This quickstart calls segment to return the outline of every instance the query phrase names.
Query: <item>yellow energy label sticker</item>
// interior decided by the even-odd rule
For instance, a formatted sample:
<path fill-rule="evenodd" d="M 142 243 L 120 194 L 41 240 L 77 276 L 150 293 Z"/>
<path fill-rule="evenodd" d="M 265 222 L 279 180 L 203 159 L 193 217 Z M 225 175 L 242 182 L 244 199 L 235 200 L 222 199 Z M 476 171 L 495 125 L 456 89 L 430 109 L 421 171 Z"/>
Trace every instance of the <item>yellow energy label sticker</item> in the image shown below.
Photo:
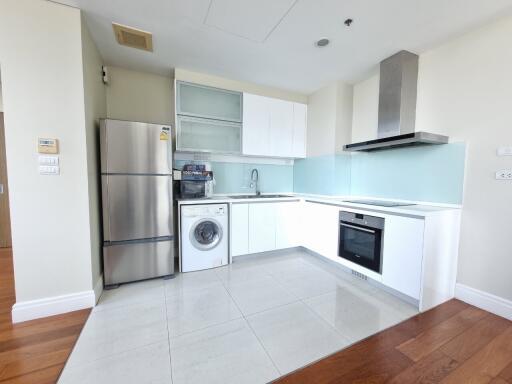
<path fill-rule="evenodd" d="M 169 133 L 169 128 L 167 127 L 162 127 L 161 129 L 160 136 L 160 140 L 167 141 L 168 141 Z"/>

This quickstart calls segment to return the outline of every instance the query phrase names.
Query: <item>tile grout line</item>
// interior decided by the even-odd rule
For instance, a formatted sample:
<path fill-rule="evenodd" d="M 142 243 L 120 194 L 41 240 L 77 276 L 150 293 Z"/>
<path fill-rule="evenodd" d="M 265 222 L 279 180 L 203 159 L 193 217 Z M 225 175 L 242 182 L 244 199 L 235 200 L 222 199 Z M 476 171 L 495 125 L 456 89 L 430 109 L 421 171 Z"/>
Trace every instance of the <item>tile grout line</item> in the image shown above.
<path fill-rule="evenodd" d="M 135 347 L 131 347 L 123 350 L 90 360 L 75 363 L 68 368 L 72 369 L 89 364 L 95 363 L 102 360 L 114 357 L 120 355 L 124 353 L 128 353 L 136 350 L 144 348 L 161 343 L 161 341 L 155 341 L 153 342 L 145 343 Z M 101 314 L 105 311 L 120 309 L 126 309 L 126 305 L 116 307 L 96 312 Z M 84 327 L 80 333 L 80 337 L 81 336 L 89 319 L 93 315 L 92 310 Z M 62 373 L 66 367 L 66 366 L 71 357 L 71 353 L 66 361 Z M 78 338 L 72 350 L 72 353 L 78 344 Z M 130 307 L 134 307 L 138 304 L 131 304 Z M 165 292 L 164 294 L 164 303 L 165 301 Z M 167 320 L 166 322 L 166 329 L 167 327 Z M 155 304 L 157 301 L 155 298 Z"/>
<path fill-rule="evenodd" d="M 165 280 L 163 281 L 164 299 L 165 314 L 166 320 L 166 325 L 168 346 L 169 356 L 169 362 L 170 374 L 171 384 L 173 383 L 173 372 L 172 363 L 171 348 L 171 344 L 170 346 L 171 341 L 169 327 L 168 309 L 167 306 L 167 296 Z"/>
<path fill-rule="evenodd" d="M 282 290 L 295 299 L 290 302 L 279 305 L 249 314 L 244 313 L 237 302 L 231 294 L 228 284 L 229 279 L 223 279 L 220 268 L 213 270 L 215 278 L 221 285 L 239 311 L 242 316 L 235 319 L 228 320 L 179 335 L 177 337 L 199 331 L 231 322 L 235 320 L 239 320 L 243 318 L 249 328 L 258 341 L 278 373 L 282 375 L 276 364 L 265 347 L 248 320 L 249 317 L 296 303 L 300 303 L 305 305 L 310 313 L 311 313 L 322 323 L 332 330 L 344 340 L 349 343 L 341 349 L 344 349 L 357 342 L 344 334 L 335 327 L 330 324 L 308 304 L 305 301 L 325 295 L 336 291 L 335 289 L 322 293 L 302 298 L 289 290 L 275 274 L 266 270 L 261 271 L 264 276 L 269 278 L 279 286 Z M 327 273 L 336 279 L 340 279 L 345 283 L 354 288 L 360 290 L 365 290 L 355 284 L 350 280 L 344 278 L 345 274 L 341 276 L 337 273 L 333 273 L 315 265 L 312 265 L 321 271 Z M 305 265 L 310 264 L 302 261 Z M 227 272 L 231 272 L 228 268 Z"/>
<path fill-rule="evenodd" d="M 313 313 L 313 314 L 330 328 L 333 330 L 344 339 L 346 339 L 350 343 L 342 348 L 343 349 L 344 349 L 352 345 L 357 342 L 350 337 L 346 335 L 342 334 L 340 330 L 330 324 L 319 314 L 309 305 L 303 300 L 305 300 L 312 299 L 310 298 L 307 298 L 299 300 L 306 306 L 307 309 Z M 332 291 L 321 295 L 315 296 L 316 297 L 328 294 L 334 292 Z"/>
<path fill-rule="evenodd" d="M 260 339 L 257 335 L 252 327 L 234 298 L 232 296 L 228 289 L 224 283 L 225 282 L 221 280 L 221 282 L 224 288 L 231 299 L 242 315 L 242 317 L 254 336 L 262 348 L 274 367 L 279 375 L 278 377 L 281 377 L 283 375 L 272 358 Z"/>

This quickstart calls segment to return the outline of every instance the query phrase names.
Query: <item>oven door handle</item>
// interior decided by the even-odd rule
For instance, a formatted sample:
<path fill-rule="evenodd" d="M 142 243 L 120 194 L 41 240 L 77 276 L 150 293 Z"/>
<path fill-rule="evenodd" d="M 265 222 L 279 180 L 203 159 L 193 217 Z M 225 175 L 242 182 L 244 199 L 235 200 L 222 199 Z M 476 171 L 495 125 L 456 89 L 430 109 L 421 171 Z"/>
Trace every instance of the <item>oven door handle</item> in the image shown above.
<path fill-rule="evenodd" d="M 358 230 L 366 232 L 375 234 L 376 232 L 373 230 L 360 227 L 348 224 L 342 223 L 341 221 L 340 226 L 342 226 Z"/>

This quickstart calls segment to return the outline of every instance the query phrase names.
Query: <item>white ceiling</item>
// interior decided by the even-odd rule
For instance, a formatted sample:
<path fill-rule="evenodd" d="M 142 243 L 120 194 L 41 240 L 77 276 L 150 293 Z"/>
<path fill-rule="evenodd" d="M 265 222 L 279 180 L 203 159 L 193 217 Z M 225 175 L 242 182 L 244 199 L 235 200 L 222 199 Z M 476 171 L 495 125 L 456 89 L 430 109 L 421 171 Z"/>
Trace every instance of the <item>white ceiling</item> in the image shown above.
<path fill-rule="evenodd" d="M 447 40 L 499 17 L 512 14 L 512 0 L 147 0 L 59 0 L 58 2 L 84 9 L 88 26 L 106 64 L 168 75 L 175 67 L 306 93 L 310 93 L 331 82 L 340 79 L 349 82 L 358 81 L 374 70 L 380 60 L 402 49 L 420 53 Z M 112 29 L 112 21 L 148 31 L 153 33 L 154 52 L 150 53 L 121 46 L 116 43 Z M 324 48 L 316 48 L 313 43 L 321 37 L 331 38 L 331 44 Z M 349 17 L 355 19 L 352 27 L 346 28 L 342 22 Z"/>

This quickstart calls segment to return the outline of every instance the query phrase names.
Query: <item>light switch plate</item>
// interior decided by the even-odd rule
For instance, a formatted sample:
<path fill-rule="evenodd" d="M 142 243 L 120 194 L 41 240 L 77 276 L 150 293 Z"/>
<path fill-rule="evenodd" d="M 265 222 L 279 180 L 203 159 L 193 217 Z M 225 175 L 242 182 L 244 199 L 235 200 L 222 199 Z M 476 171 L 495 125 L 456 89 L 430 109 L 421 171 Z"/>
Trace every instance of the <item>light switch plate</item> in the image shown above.
<path fill-rule="evenodd" d="M 508 169 L 510 170 L 501 170 L 496 172 L 496 176 L 495 174 L 497 180 L 512 180 L 512 169 Z"/>
<path fill-rule="evenodd" d="M 54 166 L 59 165 L 59 156 L 55 155 L 39 155 L 38 159 L 39 165 L 45 165 Z"/>
<path fill-rule="evenodd" d="M 40 165 L 39 168 L 39 173 L 42 175 L 59 175 L 60 173 L 60 168 L 59 166 L 51 165 Z"/>

